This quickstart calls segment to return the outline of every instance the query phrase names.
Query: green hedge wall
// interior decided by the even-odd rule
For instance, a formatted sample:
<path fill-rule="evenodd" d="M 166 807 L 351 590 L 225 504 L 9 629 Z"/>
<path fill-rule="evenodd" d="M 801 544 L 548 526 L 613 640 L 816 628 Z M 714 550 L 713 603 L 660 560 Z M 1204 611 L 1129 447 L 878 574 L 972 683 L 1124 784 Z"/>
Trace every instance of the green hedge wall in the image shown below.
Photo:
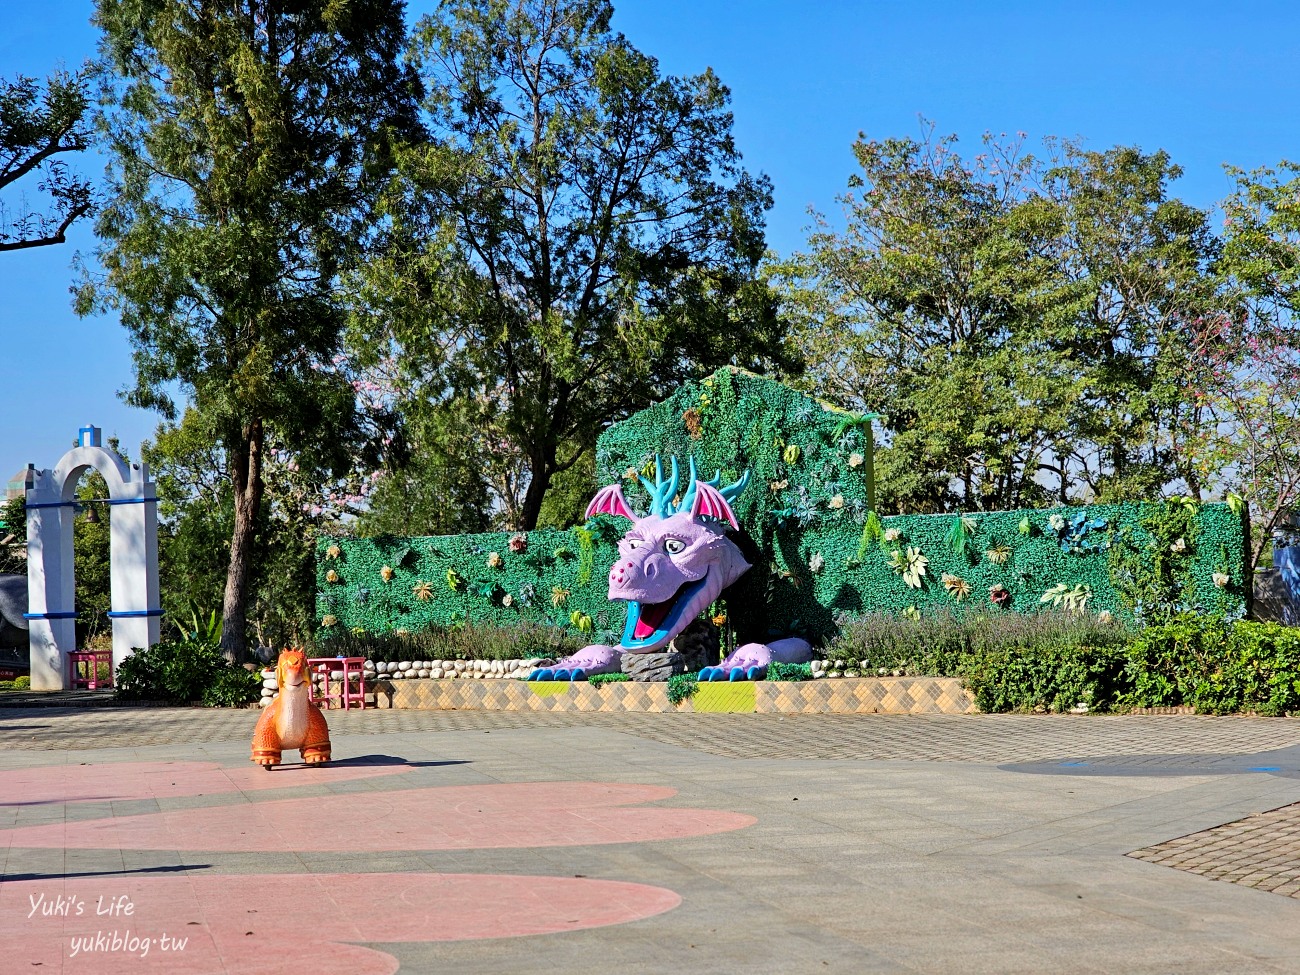
<path fill-rule="evenodd" d="M 598 487 L 620 480 L 632 509 L 644 512 L 648 503 L 635 475 L 652 470 L 655 456 L 694 457 L 704 478 L 720 470 L 725 484 L 750 471 L 750 485 L 733 505 L 743 530 L 734 536 L 753 567 L 723 598 L 739 641 L 800 633 L 820 643 L 836 631 L 836 618 L 872 612 L 923 612 L 941 607 L 991 606 L 990 587 L 1001 586 L 1008 595 L 1003 611 L 1035 612 L 1055 586 L 1063 599 L 1087 597 L 1086 607 L 1127 617 L 1152 615 L 1152 605 L 1239 617 L 1245 612 L 1246 529 L 1243 518 L 1225 505 L 1182 505 L 1163 502 L 956 515 L 871 516 L 868 507 L 870 424 L 764 378 L 726 368 L 605 431 L 597 445 Z M 378 632 L 471 620 L 505 625 L 522 617 L 617 639 L 625 618 L 623 606 L 607 602 L 607 575 L 626 521 L 602 515 L 583 528 L 431 538 L 322 540 L 318 569 L 318 617 L 329 625 Z M 928 561 L 918 589 L 890 564 L 913 548 Z M 1226 586 L 1215 585 L 1215 573 L 1229 577 Z"/>

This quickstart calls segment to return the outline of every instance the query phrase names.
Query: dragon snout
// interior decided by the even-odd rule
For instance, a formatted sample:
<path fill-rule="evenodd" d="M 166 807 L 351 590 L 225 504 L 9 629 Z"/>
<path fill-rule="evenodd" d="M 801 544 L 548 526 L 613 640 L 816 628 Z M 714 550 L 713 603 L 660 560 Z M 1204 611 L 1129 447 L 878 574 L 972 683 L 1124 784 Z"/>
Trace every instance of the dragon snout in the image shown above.
<path fill-rule="evenodd" d="M 622 559 L 611 568 L 609 576 L 611 591 L 626 593 L 631 590 L 640 590 L 647 586 L 654 587 L 669 585 L 676 586 L 672 582 L 671 563 L 656 554 L 643 559 Z M 628 598 L 625 594 L 614 598 Z M 648 591 L 643 598 L 650 598 Z"/>

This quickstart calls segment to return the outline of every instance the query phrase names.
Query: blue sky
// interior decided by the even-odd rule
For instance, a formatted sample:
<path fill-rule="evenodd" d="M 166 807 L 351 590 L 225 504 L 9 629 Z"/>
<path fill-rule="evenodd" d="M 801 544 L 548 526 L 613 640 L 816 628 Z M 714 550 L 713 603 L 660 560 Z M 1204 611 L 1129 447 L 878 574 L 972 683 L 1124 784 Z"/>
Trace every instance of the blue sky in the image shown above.
<path fill-rule="evenodd" d="M 775 184 L 776 205 L 769 217 L 769 245 L 784 254 L 802 246 L 809 205 L 830 212 L 854 167 L 849 147 L 860 130 L 873 138 L 916 135 L 923 115 L 973 153 L 982 132 L 1026 132 L 1032 145 L 1047 135 L 1082 138 L 1091 149 L 1126 144 L 1167 151 L 1186 172 L 1174 190 L 1193 205 L 1210 208 L 1229 191 L 1223 163 L 1252 168 L 1299 156 L 1300 108 L 1300 6 L 1284 2 L 955 2 L 806 2 L 759 0 L 616 0 L 614 26 L 670 74 L 696 73 L 709 65 L 732 90 L 736 141 L 750 169 L 767 173 Z M 68 245 L 0 255 L 0 338 L 6 393 L 0 421 L 0 478 L 33 461 L 42 467 L 54 464 L 86 421 L 100 425 L 134 456 L 158 417 L 126 407 L 114 394 L 131 380 L 129 341 L 112 318 L 77 319 L 69 308 L 73 253 L 90 254 L 95 238 L 83 225 Z M 91 0 L 6 0 L 0 42 L 0 76 L 44 75 L 60 64 L 73 68 L 95 50 Z M 413 17 L 432 8 L 430 0 L 410 0 Z M 101 164 L 87 158 L 81 168 L 95 176 Z"/>

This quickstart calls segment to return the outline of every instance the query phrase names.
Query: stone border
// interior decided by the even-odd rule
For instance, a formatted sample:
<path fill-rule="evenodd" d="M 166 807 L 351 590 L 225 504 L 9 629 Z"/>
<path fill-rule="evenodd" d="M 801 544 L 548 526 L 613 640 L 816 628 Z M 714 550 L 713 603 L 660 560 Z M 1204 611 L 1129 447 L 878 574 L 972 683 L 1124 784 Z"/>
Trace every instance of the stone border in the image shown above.
<path fill-rule="evenodd" d="M 668 701 L 666 683 L 617 682 L 593 685 L 587 682 L 532 682 L 490 679 L 424 679 L 375 682 L 374 694 L 376 707 L 401 709 L 620 712 L 704 712 L 806 714 L 851 713 L 910 714 L 970 714 L 978 712 L 972 695 L 957 678 L 847 678 L 832 680 L 776 682 L 711 682 L 699 684 L 693 696 L 675 707 Z"/>

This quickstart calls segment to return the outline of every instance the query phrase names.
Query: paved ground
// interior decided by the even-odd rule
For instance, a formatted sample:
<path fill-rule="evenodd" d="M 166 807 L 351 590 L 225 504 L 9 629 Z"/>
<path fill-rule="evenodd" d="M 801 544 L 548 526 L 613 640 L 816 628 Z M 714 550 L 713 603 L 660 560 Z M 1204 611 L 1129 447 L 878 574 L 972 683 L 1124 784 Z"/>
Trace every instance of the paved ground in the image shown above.
<path fill-rule="evenodd" d="M 329 714 L 338 762 L 328 770 L 290 768 L 264 773 L 245 762 L 254 713 L 202 709 L 0 709 L 0 971 L 321 972 L 612 972 L 1300 972 L 1300 901 L 1294 895 L 1300 870 L 1300 720 L 1203 717 L 647 715 L 373 711 Z M 111 930 L 155 944 L 146 958 L 92 939 Z M 187 932 L 187 948 L 165 950 L 157 938 Z M 133 915 L 95 914 L 126 897 Z M 41 914 L 62 895 L 73 916 Z"/>

